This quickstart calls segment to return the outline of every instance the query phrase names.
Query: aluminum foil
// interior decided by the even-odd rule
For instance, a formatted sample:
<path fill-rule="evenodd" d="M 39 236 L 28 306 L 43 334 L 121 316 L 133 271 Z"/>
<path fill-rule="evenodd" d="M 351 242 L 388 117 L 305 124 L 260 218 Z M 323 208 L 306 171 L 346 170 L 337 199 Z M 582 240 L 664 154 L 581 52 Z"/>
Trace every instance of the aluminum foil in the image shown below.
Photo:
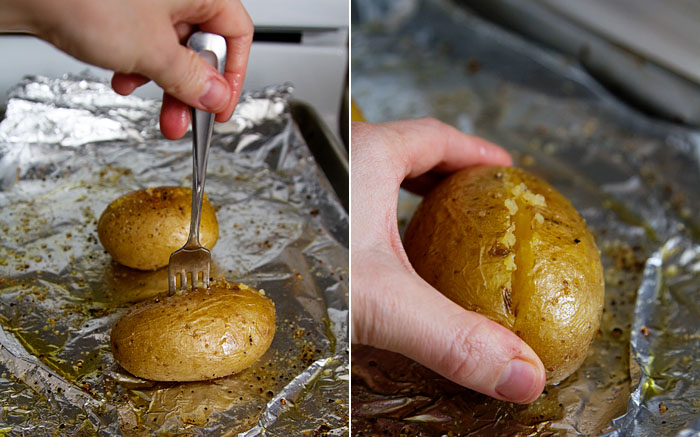
<path fill-rule="evenodd" d="M 700 331 L 698 327 L 700 308 L 697 301 L 700 281 L 700 246 L 677 237 L 670 240 L 647 260 L 642 283 L 637 296 L 634 321 L 631 336 L 632 354 L 641 371 L 640 381 L 630 397 L 627 413 L 614 421 L 616 430 L 612 435 L 649 435 L 658 423 L 663 423 L 666 429 L 689 426 L 697 433 L 700 429 L 692 423 L 700 416 L 700 383 L 697 373 L 697 364 L 700 360 Z"/>
<path fill-rule="evenodd" d="M 455 2 L 444 0 L 418 1 L 353 0 L 352 96 L 369 121 L 383 121 L 431 116 L 505 146 L 514 158 L 514 163 L 546 179 L 572 201 L 596 237 L 605 271 L 606 295 L 601 327 L 581 368 L 561 384 L 547 387 L 541 399 L 526 407 L 493 400 L 448 381 L 400 355 L 361 346 L 352 346 L 352 428 L 355 435 L 376 435 L 385 432 L 409 435 L 535 435 L 592 435 L 608 433 L 623 435 L 671 435 L 698 432 L 700 369 L 695 363 L 697 334 L 700 330 L 700 314 L 690 304 L 700 288 L 697 259 L 693 257 L 700 239 L 700 132 L 653 119 L 626 105 L 599 85 L 573 60 L 545 50 L 475 16 Z M 417 202 L 416 197 L 402 192 L 399 204 L 400 225 L 406 224 Z M 675 266 L 677 284 L 668 282 L 665 276 L 644 273 L 648 258 L 648 270 L 659 263 Z M 661 290 L 666 299 L 648 299 L 649 290 Z M 673 318 L 667 329 L 651 328 Z"/>
<path fill-rule="evenodd" d="M 159 102 L 115 95 L 106 83 L 79 77 L 55 79 L 36 77 L 26 79 L 11 92 L 0 133 L 0 435 L 134 435 L 175 434 L 202 435 L 346 435 L 348 431 L 348 217 L 313 158 L 290 115 L 288 103 L 292 89 L 287 84 L 244 95 L 231 122 L 216 125 L 209 162 L 206 191 L 217 212 L 221 236 L 213 252 L 212 275 L 264 289 L 277 306 L 277 333 L 270 349 L 257 363 L 236 375 L 211 381 L 182 383 L 158 383 L 133 377 L 116 364 L 109 349 L 109 333 L 113 322 L 135 302 L 167 290 L 167 270 L 136 272 L 114 263 L 97 240 L 96 222 L 108 203 L 127 192 L 151 186 L 170 185 L 191 186 L 191 138 L 172 142 L 162 139 L 157 125 Z"/>

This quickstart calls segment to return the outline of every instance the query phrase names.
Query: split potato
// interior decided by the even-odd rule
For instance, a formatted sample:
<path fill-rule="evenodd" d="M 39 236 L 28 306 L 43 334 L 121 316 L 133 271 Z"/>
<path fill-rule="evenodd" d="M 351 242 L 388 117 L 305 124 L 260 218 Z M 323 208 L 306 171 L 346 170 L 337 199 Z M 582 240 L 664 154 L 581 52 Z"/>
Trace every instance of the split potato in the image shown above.
<path fill-rule="evenodd" d="M 185 244 L 189 235 L 191 212 L 192 190 L 184 187 L 155 187 L 132 192 L 120 197 L 108 205 L 98 221 L 98 237 L 106 251 L 119 263 L 128 267 L 140 270 L 154 270 L 168 265 L 170 255 Z M 219 230 L 215 212 L 206 195 L 204 195 L 200 228 L 200 243 L 208 249 L 212 249 L 217 242 Z"/>
<path fill-rule="evenodd" d="M 275 306 L 262 292 L 242 284 L 235 284 L 215 280 L 208 289 L 196 289 L 190 292 L 163 297 L 138 304 L 116 322 L 111 331 L 111 350 L 118 363 L 135 376 L 156 381 L 190 381 L 209 380 L 233 374 L 250 366 L 269 348 L 275 333 Z"/>
<path fill-rule="evenodd" d="M 480 313 L 510 329 L 519 336 L 538 354 L 546 369 L 548 384 L 557 383 L 573 373 L 585 359 L 590 344 L 599 327 L 604 297 L 604 281 L 599 251 L 585 222 L 568 200 L 546 182 L 521 169 L 502 167 L 474 167 L 453 174 L 426 196 L 412 218 L 406 230 L 404 241 L 406 252 L 417 273 L 438 290 L 466 309 Z"/>

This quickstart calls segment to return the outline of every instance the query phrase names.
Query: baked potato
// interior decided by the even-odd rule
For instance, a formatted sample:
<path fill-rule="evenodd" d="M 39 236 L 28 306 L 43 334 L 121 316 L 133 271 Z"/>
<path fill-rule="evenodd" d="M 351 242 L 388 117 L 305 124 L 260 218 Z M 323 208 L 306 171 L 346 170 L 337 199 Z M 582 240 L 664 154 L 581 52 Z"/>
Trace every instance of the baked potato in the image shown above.
<path fill-rule="evenodd" d="M 190 292 L 157 298 L 136 305 L 116 322 L 112 329 L 110 342 L 112 353 L 119 364 L 135 376 L 156 381 L 188 381 L 209 380 L 233 374 L 250 366 L 269 348 L 275 333 L 275 308 L 273 302 L 261 292 L 242 284 L 235 284 L 221 280 L 213 282 L 209 289 L 196 289 Z"/>
<path fill-rule="evenodd" d="M 470 168 L 451 175 L 424 198 L 407 227 L 404 239 L 406 252 L 417 273 L 435 288 L 466 309 L 480 313 L 510 329 L 523 339 L 538 354 L 546 369 L 548 383 L 557 383 L 573 373 L 585 359 L 589 345 L 598 329 L 604 300 L 604 281 L 599 251 L 585 222 L 568 200 L 546 182 L 523 170 L 515 168 L 482 166 Z"/>
<path fill-rule="evenodd" d="M 184 187 L 155 187 L 132 192 L 120 197 L 108 205 L 98 221 L 98 237 L 104 248 L 118 263 L 131 268 L 142 270 L 153 270 L 168 265 L 170 254 L 183 246 L 189 234 L 192 196 L 192 190 Z M 218 240 L 218 224 L 213 207 L 205 194 L 203 202 L 200 229 L 200 242 L 205 248 L 212 249 Z"/>

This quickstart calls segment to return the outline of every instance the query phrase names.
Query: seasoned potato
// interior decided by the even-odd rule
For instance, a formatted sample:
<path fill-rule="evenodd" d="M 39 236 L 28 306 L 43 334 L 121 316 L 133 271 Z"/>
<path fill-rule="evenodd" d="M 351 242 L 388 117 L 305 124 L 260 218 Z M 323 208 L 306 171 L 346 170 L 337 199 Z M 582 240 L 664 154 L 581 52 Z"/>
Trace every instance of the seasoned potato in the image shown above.
<path fill-rule="evenodd" d="M 116 322 L 111 331 L 111 349 L 116 360 L 125 369 L 137 377 L 160 381 L 193 381 L 214 379 L 232 374 L 248 367 L 266 352 L 272 341 L 275 331 L 275 309 L 272 301 L 259 292 L 243 284 L 234 284 L 216 280 L 209 289 L 199 289 L 186 293 L 163 297 L 139 304 Z"/>
<path fill-rule="evenodd" d="M 191 189 L 180 187 L 158 187 L 141 190 L 126 194 L 109 204 L 98 221 L 98 236 L 105 250 L 119 263 L 128 267 L 141 270 L 153 270 L 167 265 L 172 252 L 182 247 L 185 243 L 189 234 L 192 193 Z M 200 229 L 200 241 L 203 246 L 209 249 L 213 248 L 218 238 L 218 224 L 214 210 L 205 194 L 203 202 Z"/>
<path fill-rule="evenodd" d="M 466 309 L 478 312 L 509 328 L 529 344 L 542 360 L 546 369 L 548 383 L 557 383 L 571 374 L 579 367 L 598 328 L 603 306 L 604 284 L 599 252 L 586 224 L 568 200 L 546 182 L 520 169 L 500 167 L 473 167 L 450 176 L 425 198 L 412 218 L 405 234 L 405 247 L 409 258 L 417 273 L 438 290 Z"/>

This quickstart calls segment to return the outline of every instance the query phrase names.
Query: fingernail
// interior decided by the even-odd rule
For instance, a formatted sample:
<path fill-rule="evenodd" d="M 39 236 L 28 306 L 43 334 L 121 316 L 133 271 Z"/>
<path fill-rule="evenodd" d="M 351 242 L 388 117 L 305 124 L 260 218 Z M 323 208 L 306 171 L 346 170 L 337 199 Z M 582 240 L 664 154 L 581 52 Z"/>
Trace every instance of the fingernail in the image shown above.
<path fill-rule="evenodd" d="M 213 78 L 208 81 L 199 100 L 201 105 L 210 110 L 219 110 L 223 108 L 228 101 L 229 97 L 227 87 L 218 80 Z"/>
<path fill-rule="evenodd" d="M 519 359 L 513 359 L 507 365 L 502 373 L 495 389 L 498 394 L 507 399 L 514 402 L 522 402 L 530 399 L 536 384 L 538 371 L 534 366 L 529 363 Z"/>

